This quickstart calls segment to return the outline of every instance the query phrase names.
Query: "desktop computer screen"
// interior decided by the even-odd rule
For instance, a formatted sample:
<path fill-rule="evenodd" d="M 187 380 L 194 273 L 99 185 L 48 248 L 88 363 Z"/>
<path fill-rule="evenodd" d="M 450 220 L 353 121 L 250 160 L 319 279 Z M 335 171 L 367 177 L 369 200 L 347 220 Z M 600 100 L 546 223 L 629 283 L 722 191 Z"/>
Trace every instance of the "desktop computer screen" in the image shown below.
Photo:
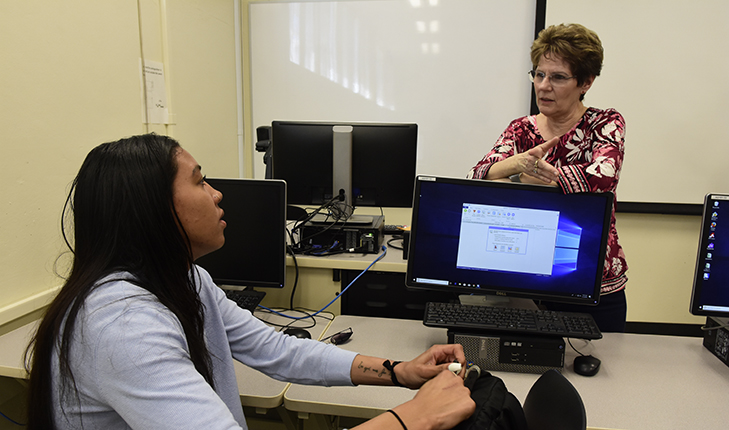
<path fill-rule="evenodd" d="M 416 180 L 407 266 L 406 281 L 408 288 L 447 291 L 462 294 L 479 294 L 536 299 L 593 305 L 598 303 L 613 202 L 613 193 L 587 193 L 565 194 L 554 187 L 494 181 L 418 176 Z"/>
<path fill-rule="evenodd" d="M 218 285 L 230 285 L 252 287 L 268 287 L 281 288 L 285 287 L 286 263 L 286 183 L 280 180 L 232 179 L 214 179 L 206 179 L 209 184 L 223 194 L 223 199 L 220 203 L 227 225 L 225 231 L 225 243 L 222 248 L 198 259 L 196 263 L 207 270 Z"/>
<path fill-rule="evenodd" d="M 272 178 L 285 180 L 288 185 L 288 204 L 320 206 L 333 197 L 333 127 L 338 126 L 351 126 L 351 182 L 353 206 L 410 207 L 412 203 L 413 183 L 415 176 L 417 152 L 417 124 L 397 124 L 273 121 L 271 131 L 272 159 Z"/>
<path fill-rule="evenodd" d="M 729 317 L 729 194 L 707 194 L 704 200 L 702 220 L 690 308 L 690 312 L 695 315 L 719 317 Z"/>

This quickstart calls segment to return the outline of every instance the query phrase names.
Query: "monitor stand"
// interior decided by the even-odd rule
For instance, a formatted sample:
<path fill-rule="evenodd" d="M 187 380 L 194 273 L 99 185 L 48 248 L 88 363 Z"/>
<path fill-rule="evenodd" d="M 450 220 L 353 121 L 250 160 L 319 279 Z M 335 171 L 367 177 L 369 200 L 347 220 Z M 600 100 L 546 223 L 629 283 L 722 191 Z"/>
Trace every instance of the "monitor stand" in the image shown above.
<path fill-rule="evenodd" d="M 533 300 L 522 298 L 509 297 L 490 295 L 481 295 L 473 294 L 471 295 L 459 295 L 459 300 L 461 304 L 471 305 L 490 306 L 515 308 L 526 309 L 537 309 L 537 307 Z"/>

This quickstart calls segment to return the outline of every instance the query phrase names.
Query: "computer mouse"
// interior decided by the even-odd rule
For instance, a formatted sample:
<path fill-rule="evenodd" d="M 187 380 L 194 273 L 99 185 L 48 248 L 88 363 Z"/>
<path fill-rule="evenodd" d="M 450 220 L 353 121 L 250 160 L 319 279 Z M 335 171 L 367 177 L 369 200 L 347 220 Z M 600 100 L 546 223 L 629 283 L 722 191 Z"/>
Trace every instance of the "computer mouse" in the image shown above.
<path fill-rule="evenodd" d="M 597 358 L 590 355 L 581 355 L 574 358 L 573 366 L 575 373 L 585 376 L 593 376 L 598 373 L 600 367 L 601 361 Z"/>
<path fill-rule="evenodd" d="M 297 337 L 298 338 L 302 338 L 311 339 L 311 335 L 306 329 L 294 327 L 290 327 L 284 330 L 285 334 Z"/>

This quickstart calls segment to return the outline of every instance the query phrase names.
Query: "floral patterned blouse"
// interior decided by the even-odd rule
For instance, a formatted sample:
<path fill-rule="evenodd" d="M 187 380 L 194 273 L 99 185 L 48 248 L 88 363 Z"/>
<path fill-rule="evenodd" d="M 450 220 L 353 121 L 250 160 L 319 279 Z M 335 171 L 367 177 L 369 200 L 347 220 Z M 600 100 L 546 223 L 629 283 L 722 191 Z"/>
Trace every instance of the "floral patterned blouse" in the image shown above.
<path fill-rule="evenodd" d="M 624 155 L 625 120 L 615 109 L 602 110 L 590 107 L 571 131 L 562 136 L 559 143 L 547 153 L 545 160 L 559 170 L 559 185 L 564 193 L 616 191 Z M 492 165 L 517 153 L 524 152 L 545 142 L 537 128 L 536 116 L 532 115 L 513 120 L 499 138 L 491 150 L 468 174 L 468 178 L 479 179 L 484 178 Z M 623 250 L 619 243 L 615 223 L 615 197 L 613 206 L 601 292 L 603 294 L 623 289 L 627 281 L 626 272 L 628 268 Z"/>

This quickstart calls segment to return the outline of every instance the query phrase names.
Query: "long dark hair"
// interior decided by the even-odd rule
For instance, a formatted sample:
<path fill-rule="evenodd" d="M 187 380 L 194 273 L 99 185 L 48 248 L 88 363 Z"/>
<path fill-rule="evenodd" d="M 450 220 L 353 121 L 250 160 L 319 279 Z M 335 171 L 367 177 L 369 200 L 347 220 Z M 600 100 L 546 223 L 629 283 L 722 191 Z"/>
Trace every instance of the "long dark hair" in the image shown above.
<path fill-rule="evenodd" d="M 62 219 L 62 230 L 68 244 L 66 216 L 73 214 L 73 244 L 68 243 L 74 257 L 69 276 L 60 292 L 50 305 L 26 354 L 26 367 L 30 375 L 28 428 L 33 429 L 55 429 L 53 413 L 53 395 L 55 384 L 59 384 L 61 396 L 78 396 L 69 360 L 73 334 L 79 312 L 85 300 L 101 278 L 123 270 L 133 276 L 128 280 L 150 292 L 178 318 L 184 330 L 193 363 L 198 372 L 213 386 L 211 359 L 204 340 L 204 312 L 191 271 L 193 267 L 193 258 L 188 239 L 174 208 L 172 186 L 177 170 L 176 156 L 182 149 L 174 139 L 153 134 L 147 134 L 102 144 L 88 154 L 72 184 Z M 60 381 L 51 381 L 54 351 L 58 353 Z"/>

